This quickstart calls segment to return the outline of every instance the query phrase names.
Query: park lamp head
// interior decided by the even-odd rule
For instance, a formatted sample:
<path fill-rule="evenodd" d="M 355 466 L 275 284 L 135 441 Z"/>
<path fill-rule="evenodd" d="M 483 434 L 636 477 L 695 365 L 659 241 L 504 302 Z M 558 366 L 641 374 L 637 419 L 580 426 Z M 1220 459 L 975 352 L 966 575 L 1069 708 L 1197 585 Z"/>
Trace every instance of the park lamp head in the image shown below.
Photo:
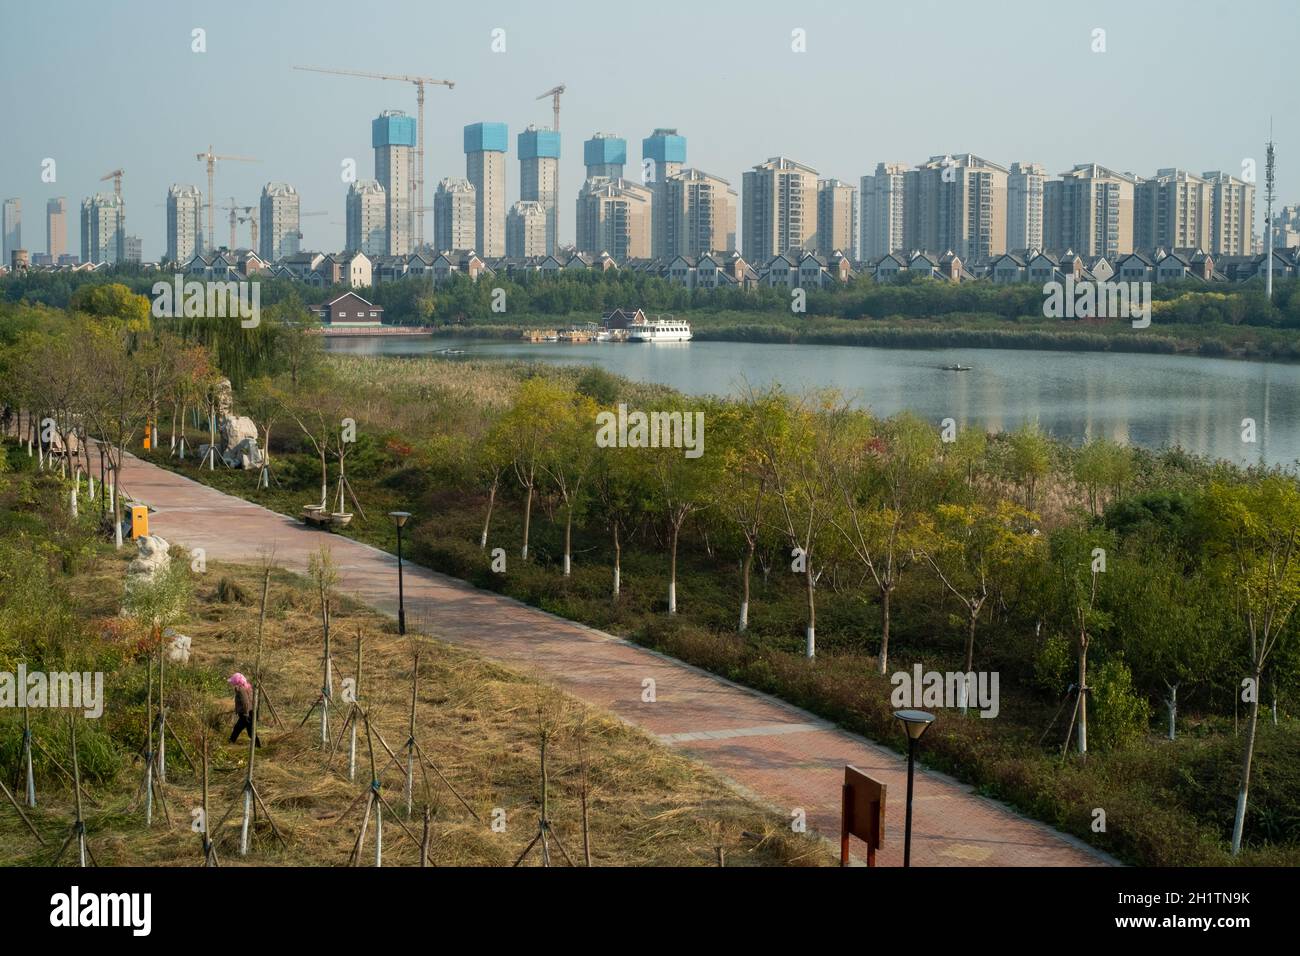
<path fill-rule="evenodd" d="M 934 715 L 918 710 L 899 710 L 894 712 L 893 716 L 901 722 L 906 733 L 910 740 L 915 741 L 919 740 L 934 720 Z"/>
<path fill-rule="evenodd" d="M 393 511 L 388 513 L 390 518 L 392 518 L 396 526 L 400 528 L 404 526 L 411 515 L 409 512 L 399 511 Z"/>

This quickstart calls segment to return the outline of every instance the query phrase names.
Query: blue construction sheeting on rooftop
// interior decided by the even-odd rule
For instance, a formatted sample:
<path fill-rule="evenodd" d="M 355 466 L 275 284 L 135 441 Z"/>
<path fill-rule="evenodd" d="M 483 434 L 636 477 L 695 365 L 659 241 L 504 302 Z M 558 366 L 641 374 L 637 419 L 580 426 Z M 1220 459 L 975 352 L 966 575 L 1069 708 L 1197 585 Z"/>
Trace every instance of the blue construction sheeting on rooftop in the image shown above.
<path fill-rule="evenodd" d="M 543 158 L 560 158 L 560 133 L 552 130 L 526 130 L 518 134 L 517 141 L 519 155 L 520 159 Z"/>
<path fill-rule="evenodd" d="M 643 158 L 650 158 L 659 163 L 686 163 L 686 138 L 679 135 L 661 135 L 644 138 L 642 142 L 642 152 Z"/>
<path fill-rule="evenodd" d="M 468 125 L 464 127 L 464 151 L 468 153 L 486 151 L 508 152 L 508 132 L 506 123 L 481 122 Z"/>
<path fill-rule="evenodd" d="M 392 145 L 403 146 L 416 146 L 416 120 L 411 116 L 379 116 L 372 121 L 372 146 L 378 148 Z"/>
<path fill-rule="evenodd" d="M 584 144 L 584 164 L 588 166 L 615 164 L 627 164 L 627 145 L 625 139 L 612 137 L 588 139 Z"/>

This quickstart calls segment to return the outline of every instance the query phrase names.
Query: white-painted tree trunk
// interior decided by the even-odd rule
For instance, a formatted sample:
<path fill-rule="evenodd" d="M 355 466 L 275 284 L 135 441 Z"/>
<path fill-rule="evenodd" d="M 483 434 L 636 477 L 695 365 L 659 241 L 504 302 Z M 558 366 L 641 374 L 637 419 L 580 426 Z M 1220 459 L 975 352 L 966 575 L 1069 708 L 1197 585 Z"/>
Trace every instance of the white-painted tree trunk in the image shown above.
<path fill-rule="evenodd" d="M 740 613 L 739 618 L 738 629 L 741 633 L 747 630 L 748 620 L 749 601 L 743 601 L 740 606 Z"/>
<path fill-rule="evenodd" d="M 352 723 L 350 739 L 349 756 L 349 772 L 348 777 L 350 781 L 355 779 L 357 747 L 357 733 L 356 720 L 354 719 Z"/>
<path fill-rule="evenodd" d="M 677 609 L 676 600 L 676 581 L 669 581 L 668 590 L 668 613 L 675 614 Z"/>
<path fill-rule="evenodd" d="M 375 801 L 375 867 L 382 867 L 383 829 L 383 823 L 382 816 L 383 812 L 382 803 Z"/>
<path fill-rule="evenodd" d="M 1176 739 L 1177 694 L 1177 686 L 1171 686 L 1169 689 L 1170 693 L 1166 700 L 1168 715 L 1168 739 L 1172 741 Z"/>
<path fill-rule="evenodd" d="M 619 598 L 621 587 L 621 572 L 619 567 L 615 566 L 613 573 L 613 580 L 612 593 L 614 598 Z"/>
<path fill-rule="evenodd" d="M 246 856 L 249 848 L 249 835 L 252 806 L 252 795 L 250 789 L 246 788 L 243 795 L 243 818 L 241 827 L 240 846 L 240 856 Z"/>
<path fill-rule="evenodd" d="M 806 629 L 806 657 L 812 660 L 815 656 L 815 626 L 808 626 Z"/>

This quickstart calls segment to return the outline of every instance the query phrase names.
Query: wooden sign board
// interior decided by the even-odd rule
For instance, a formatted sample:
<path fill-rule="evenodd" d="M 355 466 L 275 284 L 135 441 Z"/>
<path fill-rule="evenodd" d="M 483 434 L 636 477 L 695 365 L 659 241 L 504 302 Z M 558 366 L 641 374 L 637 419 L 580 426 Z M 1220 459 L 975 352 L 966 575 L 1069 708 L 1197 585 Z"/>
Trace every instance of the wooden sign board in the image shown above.
<path fill-rule="evenodd" d="M 845 766 L 841 837 L 841 866 L 848 865 L 849 837 L 856 836 L 868 845 L 868 866 L 875 866 L 875 851 L 883 844 L 886 795 L 886 785 L 849 764 Z"/>

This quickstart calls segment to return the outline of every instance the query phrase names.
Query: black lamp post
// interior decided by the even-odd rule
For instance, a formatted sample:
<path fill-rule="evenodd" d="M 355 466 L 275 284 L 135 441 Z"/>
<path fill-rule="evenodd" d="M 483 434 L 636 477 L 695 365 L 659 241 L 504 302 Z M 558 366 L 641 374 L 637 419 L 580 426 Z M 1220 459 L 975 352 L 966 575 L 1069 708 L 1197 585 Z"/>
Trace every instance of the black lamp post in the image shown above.
<path fill-rule="evenodd" d="M 410 517 L 410 513 L 402 511 L 389 512 L 389 517 L 393 519 L 396 527 L 397 542 L 399 602 L 398 619 L 399 635 L 406 635 L 404 605 L 402 545 L 402 528 Z"/>
<path fill-rule="evenodd" d="M 894 712 L 894 716 L 900 720 L 908 737 L 908 769 L 907 784 L 905 830 L 904 867 L 910 867 L 910 853 L 912 826 L 914 767 L 916 745 L 935 718 L 931 714 L 917 710 L 900 710 Z"/>

